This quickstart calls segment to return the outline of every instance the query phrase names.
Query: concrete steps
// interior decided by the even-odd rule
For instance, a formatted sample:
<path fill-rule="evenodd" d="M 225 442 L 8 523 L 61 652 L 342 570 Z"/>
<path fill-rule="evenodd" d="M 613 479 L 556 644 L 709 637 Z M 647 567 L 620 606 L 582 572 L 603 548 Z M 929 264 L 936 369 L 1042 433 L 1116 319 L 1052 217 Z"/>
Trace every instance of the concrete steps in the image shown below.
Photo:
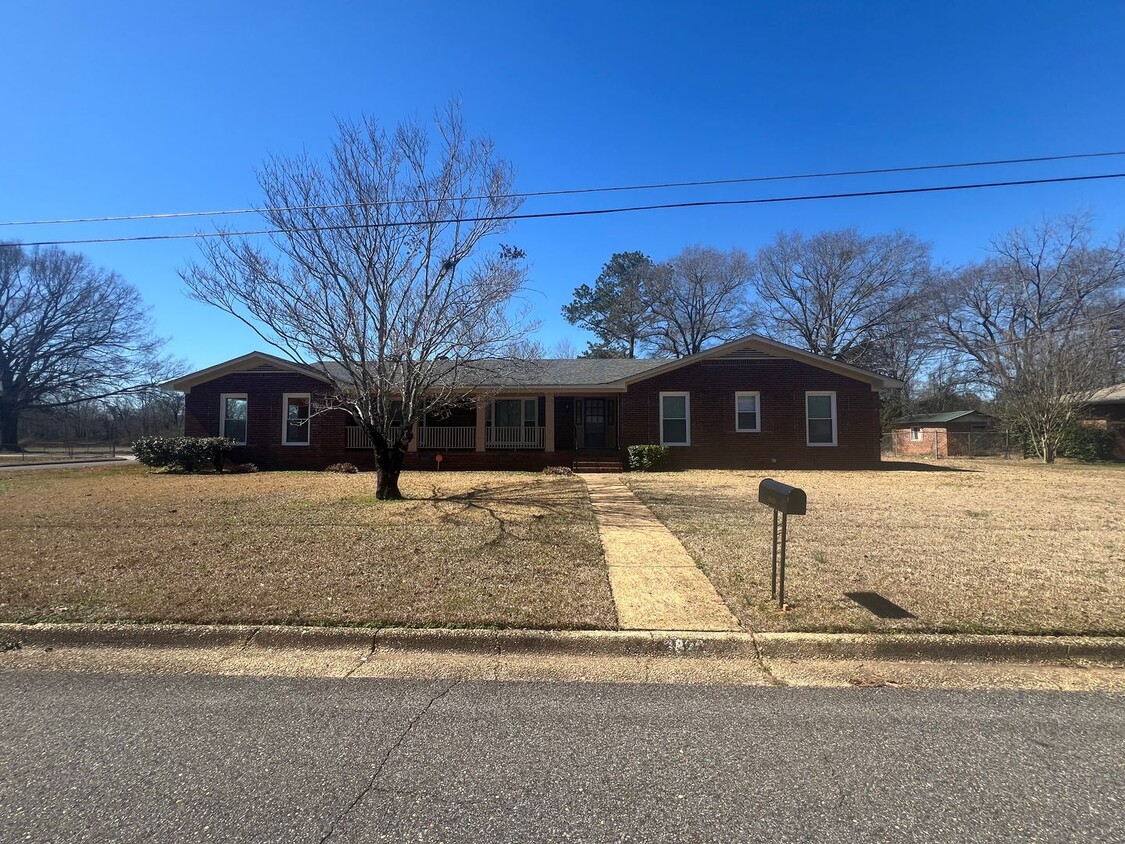
<path fill-rule="evenodd" d="M 623 470 L 621 462 L 608 460 L 603 461 L 593 460 L 575 460 L 573 468 L 576 473 L 621 473 Z"/>

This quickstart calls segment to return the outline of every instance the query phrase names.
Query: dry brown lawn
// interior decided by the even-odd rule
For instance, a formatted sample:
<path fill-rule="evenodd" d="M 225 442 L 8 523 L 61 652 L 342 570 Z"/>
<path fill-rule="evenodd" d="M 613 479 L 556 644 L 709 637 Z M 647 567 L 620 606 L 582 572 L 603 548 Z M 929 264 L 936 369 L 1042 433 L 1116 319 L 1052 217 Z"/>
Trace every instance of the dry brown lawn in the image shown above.
<path fill-rule="evenodd" d="M 292 472 L 227 475 L 162 475 L 140 466 L 0 473 L 0 620 L 145 621 L 521 626 L 556 628 L 613 628 L 616 620 L 600 543 L 584 486 L 577 478 L 515 473 L 405 473 L 402 484 L 407 502 L 380 503 L 373 499 L 374 476 Z"/>
<path fill-rule="evenodd" d="M 757 630 L 858 631 L 873 630 L 1125 634 L 1125 466 L 1053 465 L 1011 460 L 969 460 L 931 465 L 891 461 L 880 471 L 777 471 L 768 475 L 807 490 L 808 515 L 791 518 L 787 594 L 792 610 L 781 614 L 769 600 L 771 511 L 757 503 L 757 485 L 766 474 L 747 471 L 698 471 L 627 475 L 631 488 L 680 539 L 703 568 L 744 626 Z M 912 614 L 915 618 L 887 618 L 889 607 L 877 606 L 879 615 L 856 602 L 848 593 L 874 593 Z"/>

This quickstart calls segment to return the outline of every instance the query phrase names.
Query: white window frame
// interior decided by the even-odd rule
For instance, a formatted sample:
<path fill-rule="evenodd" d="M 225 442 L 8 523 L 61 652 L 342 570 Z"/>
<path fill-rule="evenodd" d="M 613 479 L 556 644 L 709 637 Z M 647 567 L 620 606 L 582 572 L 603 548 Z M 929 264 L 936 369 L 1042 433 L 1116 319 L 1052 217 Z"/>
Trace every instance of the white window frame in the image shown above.
<path fill-rule="evenodd" d="M 687 447 L 691 445 L 691 423 L 690 392 L 671 391 L 673 392 L 659 392 L 659 398 L 658 419 L 659 423 L 660 445 L 670 447 Z M 665 440 L 664 431 L 664 425 L 665 419 L 663 414 L 664 402 L 664 397 L 683 397 L 685 401 L 685 442 L 669 442 Z"/>
<path fill-rule="evenodd" d="M 838 422 L 837 399 L 835 391 L 805 391 L 806 445 L 810 447 L 836 447 L 838 443 Z M 809 435 L 809 428 L 808 399 L 815 396 L 828 396 L 831 401 L 832 442 L 811 442 Z"/>
<path fill-rule="evenodd" d="M 247 445 L 248 433 L 249 410 L 248 397 L 247 393 L 220 393 L 220 415 L 219 436 L 225 438 L 226 436 L 225 430 L 226 424 L 227 403 L 228 399 L 233 399 L 242 400 L 246 402 L 247 409 L 246 430 L 242 441 L 233 441 L 234 445 L 243 446 Z"/>
<path fill-rule="evenodd" d="M 282 444 L 286 446 L 307 447 L 311 445 L 311 420 L 312 416 L 311 405 L 311 394 L 307 393 L 283 393 L 282 410 Z M 308 402 L 309 416 L 306 422 L 308 432 L 308 436 L 305 441 L 292 442 L 287 439 L 288 431 L 288 414 L 289 400 L 292 398 L 303 398 Z"/>
<path fill-rule="evenodd" d="M 918 427 L 913 427 L 910 429 L 911 435 L 911 441 L 916 442 L 920 442 L 923 438 L 922 429 Z"/>
<path fill-rule="evenodd" d="M 761 432 L 761 416 L 762 412 L 761 407 L 761 398 L 760 391 L 735 391 L 735 398 L 734 406 L 735 418 L 735 431 L 739 433 L 757 433 Z M 745 428 L 739 427 L 739 415 L 738 402 L 739 398 L 751 396 L 755 398 L 755 410 L 756 426 L 752 428 Z"/>

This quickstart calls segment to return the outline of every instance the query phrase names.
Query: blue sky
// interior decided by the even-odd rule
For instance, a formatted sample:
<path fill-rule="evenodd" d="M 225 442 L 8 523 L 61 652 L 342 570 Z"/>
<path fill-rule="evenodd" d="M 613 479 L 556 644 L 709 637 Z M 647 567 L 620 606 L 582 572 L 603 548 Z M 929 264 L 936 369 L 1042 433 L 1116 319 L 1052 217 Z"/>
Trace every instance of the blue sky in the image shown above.
<path fill-rule="evenodd" d="M 0 57 L 0 221 L 243 207 L 258 200 L 253 168 L 269 154 L 324 149 L 338 118 L 370 113 L 387 122 L 428 115 L 452 97 L 461 98 L 469 125 L 492 135 L 526 190 L 762 175 L 1125 149 L 1125 4 L 1114 2 L 685 3 L 247 2 L 144 3 L 7 0 Z M 544 342 L 568 336 L 581 348 L 586 338 L 558 315 L 575 285 L 592 280 L 613 251 L 640 249 L 661 260 L 693 242 L 754 250 L 780 229 L 815 230 L 855 225 L 868 232 L 905 228 L 932 242 L 937 258 L 952 264 L 979 258 L 993 236 L 1046 215 L 1091 208 L 1106 232 L 1125 226 L 1124 180 L 964 193 L 520 222 L 503 239 L 528 251 Z M 173 352 L 201 367 L 263 345 L 231 319 L 186 299 L 176 270 L 196 254 L 190 242 L 154 242 L 78 247 L 140 288 Z M 525 212 L 646 202 L 759 196 L 1125 170 L 1125 159 L 950 173 L 543 200 L 525 204 Z M 30 240 L 185 231 L 208 225 L 201 221 L 0 228 L 2 237 Z"/>

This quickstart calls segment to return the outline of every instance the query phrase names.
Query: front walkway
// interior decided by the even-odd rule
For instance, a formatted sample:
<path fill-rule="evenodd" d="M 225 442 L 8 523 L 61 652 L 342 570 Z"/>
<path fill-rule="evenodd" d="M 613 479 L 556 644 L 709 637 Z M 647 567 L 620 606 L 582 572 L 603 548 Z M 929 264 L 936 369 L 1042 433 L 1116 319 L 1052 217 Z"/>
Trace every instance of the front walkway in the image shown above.
<path fill-rule="evenodd" d="M 707 578 L 677 539 L 625 485 L 618 475 L 581 476 L 587 485 L 605 553 L 611 587 L 621 630 L 640 630 L 726 631 L 739 629 L 739 624 Z"/>

